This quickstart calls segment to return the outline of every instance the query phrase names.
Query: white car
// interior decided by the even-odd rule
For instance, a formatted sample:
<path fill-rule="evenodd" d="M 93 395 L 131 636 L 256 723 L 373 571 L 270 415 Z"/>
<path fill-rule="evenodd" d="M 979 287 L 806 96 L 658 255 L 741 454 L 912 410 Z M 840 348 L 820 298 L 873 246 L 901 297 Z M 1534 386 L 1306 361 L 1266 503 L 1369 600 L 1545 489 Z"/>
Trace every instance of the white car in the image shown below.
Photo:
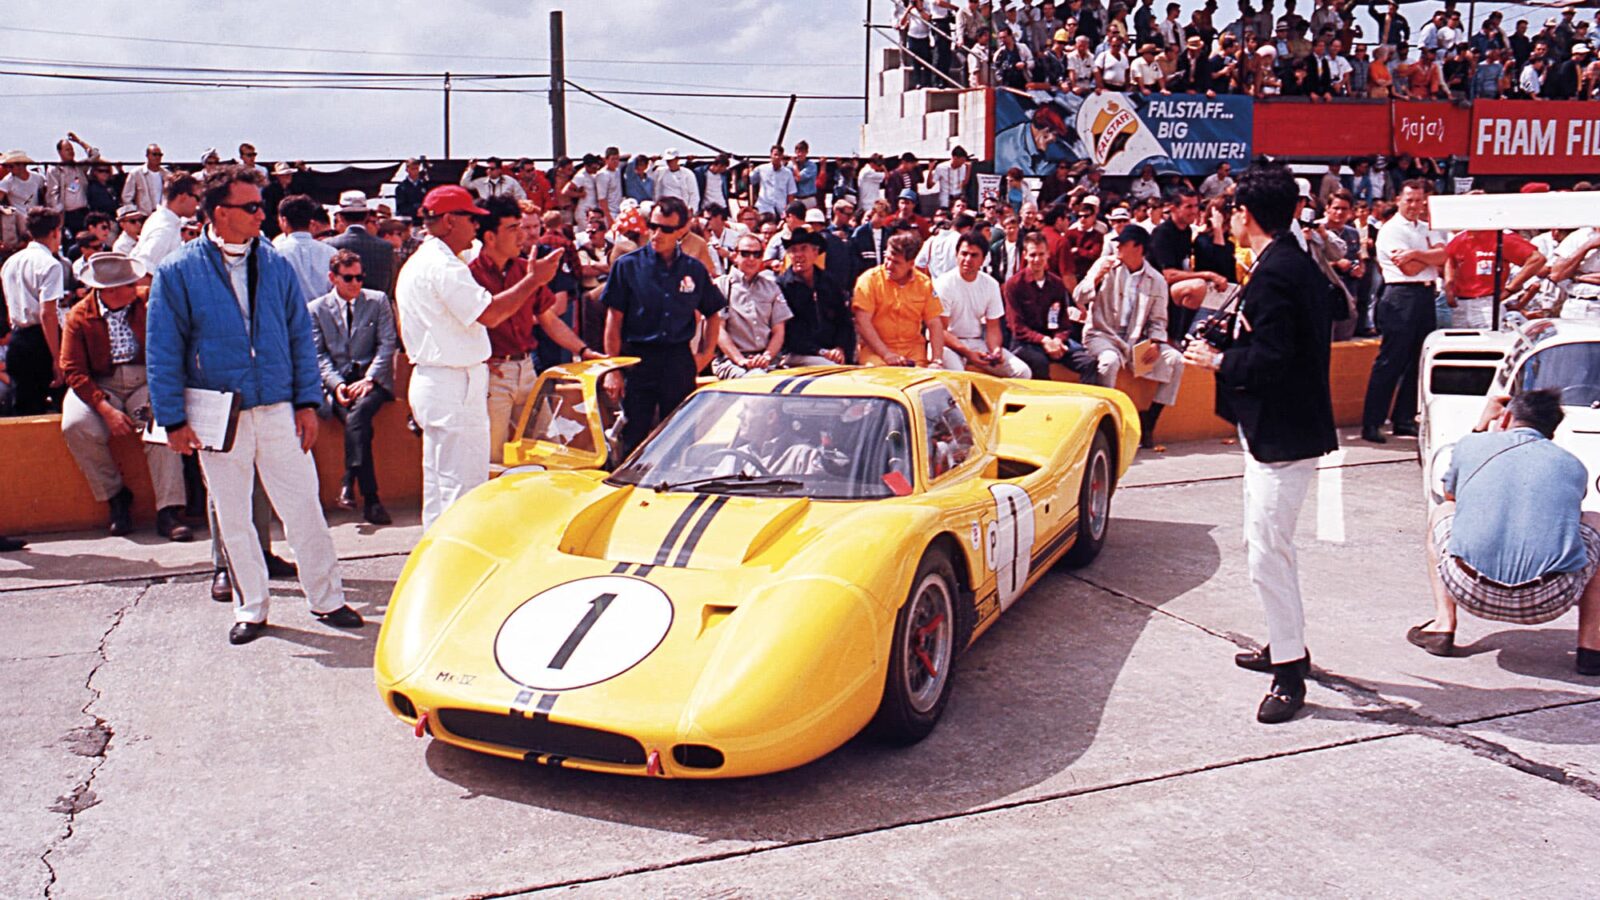
<path fill-rule="evenodd" d="M 1561 389 L 1565 418 L 1555 434 L 1556 443 L 1583 460 L 1591 479 L 1583 504 L 1584 511 L 1600 511 L 1600 322 L 1545 319 L 1532 322 L 1515 331 L 1443 329 L 1430 334 L 1423 347 L 1419 381 L 1420 404 L 1419 451 L 1430 508 L 1443 501 L 1442 477 L 1448 469 L 1454 444 L 1477 425 L 1492 397 L 1513 395 L 1525 390 L 1553 387 Z"/>

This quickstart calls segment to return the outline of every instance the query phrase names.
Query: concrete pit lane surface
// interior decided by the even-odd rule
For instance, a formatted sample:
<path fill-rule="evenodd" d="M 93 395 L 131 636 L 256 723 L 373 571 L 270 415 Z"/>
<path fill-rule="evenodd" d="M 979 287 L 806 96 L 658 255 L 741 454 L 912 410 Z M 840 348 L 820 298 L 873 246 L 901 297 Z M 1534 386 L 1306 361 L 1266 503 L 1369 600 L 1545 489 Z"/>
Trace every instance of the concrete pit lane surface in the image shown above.
<path fill-rule="evenodd" d="M 1347 449 L 1325 460 L 1304 509 L 1297 540 L 1315 670 L 1305 714 L 1285 726 L 1259 726 L 1252 717 L 1269 678 L 1235 668 L 1231 655 L 1260 641 L 1265 628 L 1244 567 L 1239 448 L 1213 440 L 1142 454 L 1114 498 L 1108 546 L 1091 568 L 1050 573 L 957 665 L 953 698 L 936 732 L 914 748 L 889 748 L 862 737 L 809 766 L 769 777 L 721 782 L 654 781 L 539 768 L 416 739 L 382 707 L 369 668 L 377 621 L 418 530 L 416 510 L 396 510 L 397 527 L 372 530 L 344 512 L 331 515 L 350 602 L 373 624 L 350 633 L 316 624 L 292 580 L 273 582 L 272 629 L 251 646 L 228 646 L 229 607 L 209 600 L 206 545 L 68 535 L 35 536 L 28 552 L 0 556 L 0 686 L 11 703 L 10 726 L 1 735 L 0 897 L 342 896 L 501 897 L 561 888 L 605 896 L 1245 896 L 1269 890 L 1301 896 L 1584 896 L 1600 878 L 1600 680 L 1574 674 L 1576 614 L 1530 629 L 1462 618 L 1457 658 L 1437 659 L 1405 643 L 1404 631 L 1431 614 L 1423 559 L 1424 509 L 1413 442 L 1363 446 L 1346 432 Z"/>

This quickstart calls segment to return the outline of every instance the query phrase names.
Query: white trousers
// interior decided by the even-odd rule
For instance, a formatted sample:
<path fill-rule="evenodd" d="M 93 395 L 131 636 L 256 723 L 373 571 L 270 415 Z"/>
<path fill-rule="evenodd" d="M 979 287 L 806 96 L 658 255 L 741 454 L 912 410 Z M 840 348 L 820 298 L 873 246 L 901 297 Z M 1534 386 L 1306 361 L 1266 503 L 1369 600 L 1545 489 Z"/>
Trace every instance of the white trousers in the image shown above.
<path fill-rule="evenodd" d="M 538 378 L 531 358 L 490 364 L 487 379 L 487 407 L 490 461 L 497 465 L 503 463 L 504 445 L 513 437 L 511 433 L 517 422 Z"/>
<path fill-rule="evenodd" d="M 242 410 L 233 447 L 228 453 L 201 451 L 200 462 L 213 502 L 234 585 L 237 622 L 266 622 L 268 613 L 268 582 L 266 566 L 252 519 L 252 495 L 257 473 L 272 505 L 284 525 L 285 535 L 297 561 L 299 581 L 313 613 L 329 613 L 346 605 L 334 545 L 320 505 L 318 476 L 311 455 L 301 450 L 290 405 L 283 403 Z"/>
<path fill-rule="evenodd" d="M 407 397 L 414 418 L 423 431 L 423 506 L 422 523 L 425 531 L 459 498 L 488 479 L 490 453 L 487 402 L 487 367 L 481 364 L 470 368 L 419 366 L 413 372 Z"/>
<path fill-rule="evenodd" d="M 1001 349 L 1001 360 L 993 366 L 973 366 L 974 370 L 999 377 L 1014 378 L 1031 378 L 1031 371 L 1026 364 L 1008 350 Z M 942 357 L 944 368 L 953 371 L 962 371 L 967 368 L 966 359 L 947 347 L 942 350 Z M 969 349 L 981 352 L 986 352 L 988 348 L 984 338 L 958 338 L 959 341 Z"/>
<path fill-rule="evenodd" d="M 1292 662 L 1305 656 L 1305 623 L 1294 542 L 1297 519 L 1316 469 L 1316 458 L 1288 462 L 1264 463 L 1256 460 L 1246 445 L 1244 477 L 1244 529 L 1250 578 L 1266 615 L 1272 662 Z M 1246 441 L 1241 431 L 1240 442 L 1243 447 Z"/>
<path fill-rule="evenodd" d="M 1452 327 L 1472 329 L 1489 329 L 1493 327 L 1492 317 L 1493 297 L 1486 296 L 1478 298 L 1458 298 L 1457 305 L 1452 312 Z"/>

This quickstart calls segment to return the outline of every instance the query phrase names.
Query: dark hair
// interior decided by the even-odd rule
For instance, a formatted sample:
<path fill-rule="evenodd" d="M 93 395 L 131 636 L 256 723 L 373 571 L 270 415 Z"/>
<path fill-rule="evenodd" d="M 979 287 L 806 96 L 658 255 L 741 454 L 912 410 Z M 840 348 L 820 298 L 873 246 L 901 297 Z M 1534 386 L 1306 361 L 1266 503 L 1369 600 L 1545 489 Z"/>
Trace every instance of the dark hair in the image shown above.
<path fill-rule="evenodd" d="M 179 172 L 169 175 L 165 184 L 163 194 L 166 201 L 170 201 L 186 195 L 193 194 L 200 182 L 191 174 Z"/>
<path fill-rule="evenodd" d="M 1355 200 L 1352 193 L 1346 189 L 1341 188 L 1330 194 L 1330 202 L 1335 199 L 1344 201 L 1354 206 Z"/>
<path fill-rule="evenodd" d="M 680 226 L 688 225 L 690 215 L 685 200 L 675 196 L 665 196 L 657 201 L 654 208 L 664 215 L 675 216 Z M 801 212 L 802 218 L 805 213 Z"/>
<path fill-rule="evenodd" d="M 953 228 L 957 230 L 968 229 L 972 228 L 976 223 L 976 217 L 970 213 L 964 212 L 954 217 L 951 223 Z"/>
<path fill-rule="evenodd" d="M 110 225 L 114 222 L 111 216 L 101 211 L 94 211 L 89 213 L 85 218 L 85 228 L 92 228 L 97 225 Z"/>
<path fill-rule="evenodd" d="M 1235 193 L 1236 205 L 1244 207 L 1266 233 L 1275 235 L 1289 228 L 1299 199 L 1299 192 L 1293 175 L 1287 167 L 1273 163 L 1259 163 L 1250 167 L 1238 177 Z"/>
<path fill-rule="evenodd" d="M 283 198 L 278 208 L 278 214 L 285 222 L 291 231 L 298 231 L 308 229 L 312 223 L 319 206 L 313 198 L 305 194 L 295 194 Z"/>
<path fill-rule="evenodd" d="M 1064 217 L 1068 215 L 1068 211 L 1064 205 L 1057 203 L 1046 208 L 1041 217 L 1044 225 L 1049 226 L 1053 226 Z"/>
<path fill-rule="evenodd" d="M 246 184 L 261 188 L 265 183 L 265 179 L 259 170 L 252 166 L 234 164 L 222 166 L 205 177 L 202 201 L 202 209 L 208 219 L 214 218 L 214 209 L 226 202 L 234 184 Z"/>
<path fill-rule="evenodd" d="M 1020 244 L 1025 248 L 1037 245 L 1049 249 L 1049 241 L 1041 232 L 1035 231 L 1030 231 L 1023 234 L 1020 239 Z"/>
<path fill-rule="evenodd" d="M 1508 407 L 1514 422 L 1537 430 L 1547 438 L 1553 438 L 1556 430 L 1564 417 L 1561 401 L 1561 389 L 1551 387 L 1524 391 L 1514 397 Z"/>
<path fill-rule="evenodd" d="M 62 213 L 50 207 L 40 207 L 36 206 L 29 209 L 26 216 L 25 229 L 31 239 L 38 240 L 44 240 L 61 228 L 63 221 Z"/>
<path fill-rule="evenodd" d="M 502 221 L 509 218 L 520 222 L 522 215 L 521 207 L 515 199 L 508 195 L 498 195 L 480 203 L 481 208 L 485 210 L 485 214 L 475 217 L 476 224 L 483 233 L 494 231 L 501 226 Z"/>
<path fill-rule="evenodd" d="M 377 228 L 377 236 L 384 237 L 393 234 L 407 234 L 410 230 L 410 224 L 402 220 L 395 218 L 392 218 L 381 221 Z"/>
<path fill-rule="evenodd" d="M 1181 205 L 1182 201 L 1191 198 L 1198 198 L 1198 192 L 1186 185 L 1180 185 L 1169 190 L 1169 197 L 1174 205 Z"/>
<path fill-rule="evenodd" d="M 725 206 L 715 203 L 707 203 L 703 211 L 707 217 L 716 217 L 729 218 L 729 211 Z"/>
<path fill-rule="evenodd" d="M 355 252 L 347 249 L 340 249 L 331 257 L 329 267 L 330 273 L 336 273 L 342 268 L 351 265 L 361 265 L 361 258 Z"/>
<path fill-rule="evenodd" d="M 990 251 L 990 245 L 988 240 L 981 235 L 974 231 L 962 234 L 957 242 L 958 249 L 963 245 L 969 245 L 978 249 L 983 256 L 987 257 Z"/>
<path fill-rule="evenodd" d="M 804 220 L 809 208 L 803 202 L 796 200 L 786 205 L 784 212 L 785 215 L 794 217 Z"/>

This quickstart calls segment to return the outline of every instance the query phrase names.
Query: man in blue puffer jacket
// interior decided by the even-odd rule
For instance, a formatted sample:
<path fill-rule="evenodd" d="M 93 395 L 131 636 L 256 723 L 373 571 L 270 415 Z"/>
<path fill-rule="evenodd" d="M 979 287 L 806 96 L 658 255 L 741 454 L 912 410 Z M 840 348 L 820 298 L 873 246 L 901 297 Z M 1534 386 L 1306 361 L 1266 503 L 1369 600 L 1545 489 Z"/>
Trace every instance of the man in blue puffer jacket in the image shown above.
<path fill-rule="evenodd" d="M 154 273 L 147 323 L 147 367 L 153 413 L 175 452 L 197 453 L 213 499 L 237 598 L 230 642 L 241 645 L 257 638 L 266 625 L 268 602 L 266 565 L 251 522 L 251 494 L 257 471 L 299 563 L 299 579 L 313 613 L 323 622 L 348 629 L 362 626 L 361 616 L 346 606 L 334 548 L 318 499 L 318 477 L 309 452 L 315 441 L 321 390 L 311 324 L 303 291 L 291 266 L 259 237 L 264 215 L 259 172 L 249 167 L 226 166 L 206 177 L 202 207 L 209 223 L 203 235 L 170 255 Z M 188 420 L 184 394 L 186 387 L 239 393 L 241 407 L 234 442 L 228 453 L 203 448 Z"/>

